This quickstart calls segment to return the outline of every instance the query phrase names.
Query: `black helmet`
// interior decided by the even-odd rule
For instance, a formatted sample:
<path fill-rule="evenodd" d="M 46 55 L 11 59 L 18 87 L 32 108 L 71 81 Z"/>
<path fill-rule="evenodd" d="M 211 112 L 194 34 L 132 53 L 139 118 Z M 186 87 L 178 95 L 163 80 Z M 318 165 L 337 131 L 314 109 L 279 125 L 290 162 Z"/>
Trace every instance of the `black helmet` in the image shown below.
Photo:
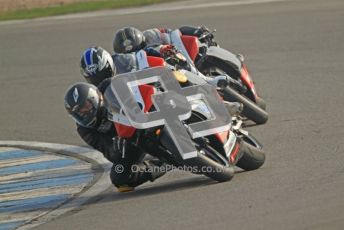
<path fill-rule="evenodd" d="M 97 121 L 97 116 L 103 104 L 102 96 L 98 89 L 93 85 L 88 83 L 84 83 L 80 82 L 73 85 L 67 90 L 65 95 L 64 102 L 65 107 L 67 111 L 75 121 L 78 124 L 85 127 L 94 127 Z"/>
<path fill-rule="evenodd" d="M 142 32 L 139 30 L 133 27 L 126 27 L 117 31 L 114 38 L 113 45 L 114 52 L 119 53 L 128 53 L 137 51 L 145 47 L 146 43 L 145 42 L 145 38 Z"/>
<path fill-rule="evenodd" d="M 80 68 L 82 74 L 88 82 L 97 86 L 101 82 L 105 79 L 113 76 L 117 73 L 111 55 L 107 51 L 100 47 L 91 47 L 86 49 L 83 53 L 81 57 Z"/>

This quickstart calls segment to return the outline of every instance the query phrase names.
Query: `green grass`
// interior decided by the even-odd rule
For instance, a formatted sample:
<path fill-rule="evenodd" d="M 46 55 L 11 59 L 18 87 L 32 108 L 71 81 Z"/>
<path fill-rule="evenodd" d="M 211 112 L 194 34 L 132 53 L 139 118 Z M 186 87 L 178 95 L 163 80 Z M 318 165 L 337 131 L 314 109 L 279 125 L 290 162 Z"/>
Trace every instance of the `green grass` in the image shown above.
<path fill-rule="evenodd" d="M 111 9 L 125 7 L 141 6 L 156 3 L 167 2 L 172 0 L 109 0 L 93 1 L 91 0 L 87 2 L 75 3 L 54 6 L 43 8 L 36 8 L 32 9 L 18 10 L 6 12 L 0 12 L 0 20 L 31 19 L 41 17 L 68 14 L 82 12 L 93 11 L 105 9 Z"/>

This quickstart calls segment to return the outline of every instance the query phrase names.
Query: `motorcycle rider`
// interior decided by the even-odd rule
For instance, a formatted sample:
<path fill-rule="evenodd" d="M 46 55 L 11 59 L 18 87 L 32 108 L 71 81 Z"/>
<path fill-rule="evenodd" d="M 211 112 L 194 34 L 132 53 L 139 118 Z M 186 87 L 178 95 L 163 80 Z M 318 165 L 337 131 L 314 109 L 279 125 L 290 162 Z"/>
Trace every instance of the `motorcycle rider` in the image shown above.
<path fill-rule="evenodd" d="M 124 27 L 116 32 L 113 42 L 113 49 L 116 54 L 128 54 L 137 52 L 144 49 L 148 56 L 154 56 L 161 57 L 169 64 L 173 66 L 178 66 L 183 69 L 190 71 L 190 65 L 185 65 L 187 62 L 184 56 L 179 54 L 179 57 L 177 54 L 179 53 L 175 46 L 171 44 L 169 32 L 171 32 L 171 29 L 159 29 L 155 28 L 146 30 L 147 31 L 142 32 L 136 28 L 132 27 Z M 213 45 L 217 43 L 212 41 L 214 35 L 205 27 L 198 27 L 184 26 L 179 29 L 182 34 L 190 35 L 199 37 L 202 41 L 203 34 L 208 34 L 207 39 L 211 39 Z M 183 62 L 180 58 L 184 58 Z M 181 65 L 177 64 L 185 62 Z M 207 81 L 209 83 L 215 81 Z M 227 78 L 223 76 L 222 78 Z"/>
<path fill-rule="evenodd" d="M 81 57 L 80 64 L 80 69 L 81 73 L 88 83 L 98 86 L 103 80 L 109 78 L 113 77 L 116 73 L 116 67 L 110 54 L 103 48 L 98 46 L 94 46 L 86 49 L 83 53 Z"/>
<path fill-rule="evenodd" d="M 117 187 L 120 192 L 132 191 L 137 186 L 147 181 L 153 181 L 164 174 L 166 172 L 155 170 L 148 170 L 154 167 L 160 167 L 164 164 L 158 159 L 143 161 L 144 151 L 138 146 L 134 144 L 134 139 L 126 139 L 118 137 L 113 122 L 108 119 L 108 113 L 105 107 L 102 95 L 111 81 L 111 77 L 115 75 L 116 70 L 111 57 L 109 53 L 100 47 L 92 47 L 85 50 L 81 59 L 81 71 L 84 77 L 90 83 L 77 83 L 71 86 L 66 92 L 64 102 L 67 111 L 75 121 L 77 126 L 77 131 L 80 136 L 86 143 L 102 153 L 113 165 L 110 174 L 111 181 Z M 159 150 L 153 148 L 152 152 L 163 155 Z M 133 171 L 131 167 L 135 164 L 137 170 Z M 150 143 L 146 143 L 148 149 L 152 147 Z"/>
<path fill-rule="evenodd" d="M 143 138 L 138 146 L 138 141 L 136 135 L 130 139 L 118 137 L 113 122 L 108 119 L 108 113 L 102 96 L 111 82 L 111 77 L 115 76 L 116 72 L 116 66 L 113 61 L 116 60 L 121 65 L 125 66 L 129 64 L 117 56 L 111 56 L 107 51 L 100 47 L 90 47 L 84 51 L 81 57 L 80 65 L 81 73 L 90 84 L 86 83 L 77 83 L 71 86 L 67 91 L 65 97 L 65 107 L 67 111 L 75 121 L 77 126 L 77 131 L 80 136 L 86 143 L 102 153 L 113 165 L 111 169 L 110 176 L 112 183 L 117 187 L 119 192 L 125 192 L 132 191 L 135 187 L 148 181 L 153 181 L 163 175 L 167 171 L 162 168 L 170 156 L 165 150 L 161 149 L 147 138 Z M 149 160 L 143 161 L 146 151 L 157 158 Z M 132 165 L 135 165 L 136 171 L 132 170 Z M 130 54 L 121 54 L 125 56 Z M 159 168 L 164 170 L 159 171 Z"/>
<path fill-rule="evenodd" d="M 177 52 L 174 46 L 170 44 L 170 40 L 167 33 L 171 29 L 150 29 L 142 32 L 136 28 L 132 27 L 124 27 L 116 32 L 113 42 L 113 48 L 116 54 L 112 57 L 115 57 L 117 53 L 120 53 L 126 55 L 137 52 L 143 49 L 146 52 L 148 56 L 155 56 L 162 57 L 166 60 L 170 57 L 176 57 Z M 200 36 L 210 31 L 205 27 L 198 27 L 184 26 L 179 29 L 186 34 L 191 34 L 196 36 Z M 225 102 L 226 106 L 230 114 L 234 116 L 240 114 L 243 110 L 243 104 L 236 102 Z M 217 80 L 208 77 L 208 83 L 212 82 L 213 85 L 217 85 Z M 175 62 L 180 62 L 179 58 L 170 58 Z M 189 71 L 188 67 L 181 67 Z"/>
<path fill-rule="evenodd" d="M 154 28 L 146 30 L 142 32 L 136 28 L 132 27 L 125 27 L 118 30 L 115 35 L 113 42 L 113 49 L 115 53 L 127 53 L 136 52 L 142 49 L 149 47 L 153 47 L 159 45 L 166 45 L 170 44 L 170 40 L 167 33 L 173 30 L 166 28 Z M 214 36 L 213 35 L 207 27 L 201 26 L 197 27 L 189 26 L 183 26 L 179 28 L 179 29 L 183 36 L 184 35 L 197 36 L 200 40 L 200 42 L 204 42 L 203 34 L 204 35 L 209 33 L 208 39 L 211 41 L 211 45 L 217 45 L 217 43 L 213 41 Z"/>

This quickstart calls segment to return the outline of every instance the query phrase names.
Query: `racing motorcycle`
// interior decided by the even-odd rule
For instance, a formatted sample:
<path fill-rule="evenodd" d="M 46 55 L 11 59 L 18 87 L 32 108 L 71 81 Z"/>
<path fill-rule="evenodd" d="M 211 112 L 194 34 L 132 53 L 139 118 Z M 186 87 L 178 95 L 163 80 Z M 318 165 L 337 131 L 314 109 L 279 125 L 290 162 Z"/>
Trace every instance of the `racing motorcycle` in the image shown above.
<path fill-rule="evenodd" d="M 244 107 L 243 110 L 242 115 L 258 124 L 263 124 L 267 122 L 268 118 L 268 113 L 263 108 L 265 108 L 265 102 L 258 96 L 253 82 L 251 79 L 246 66 L 243 62 L 243 57 L 240 62 L 239 57 L 217 46 L 212 46 L 206 47 L 204 44 L 203 48 L 199 48 L 198 41 L 196 36 L 181 35 L 180 30 L 175 30 L 170 32 L 169 33 L 169 42 L 175 47 L 177 51 L 176 53 L 177 57 L 164 57 L 167 62 L 173 65 L 176 64 L 169 61 L 172 60 L 178 60 L 179 67 L 187 69 L 196 75 L 204 79 L 209 83 L 213 82 L 208 78 L 213 78 L 217 79 L 222 78 L 222 84 L 219 93 L 226 101 L 242 103 Z M 184 66 L 179 65 L 184 61 Z M 205 50 L 200 53 L 199 50 Z M 236 75 L 238 79 L 234 79 Z"/>
<path fill-rule="evenodd" d="M 188 139 L 196 149 L 196 155 L 192 157 L 185 157 L 177 146 L 166 125 L 150 126 L 139 126 L 126 117 L 130 114 L 134 116 L 140 112 L 136 110 L 130 111 L 125 111 L 123 104 L 130 96 L 134 98 L 134 104 L 136 103 L 141 112 L 147 114 L 152 114 L 162 109 L 156 103 L 155 96 L 169 91 L 163 87 L 164 83 L 146 81 L 144 85 L 131 84 L 139 81 L 134 79 L 156 79 L 160 76 L 165 76 L 165 80 L 175 78 L 179 83 L 181 88 L 193 85 L 193 83 L 187 84 L 190 77 L 199 81 L 199 77 L 190 72 L 184 72 L 176 71 L 166 67 L 161 67 L 161 62 L 160 58 L 148 57 L 149 66 L 160 66 L 118 75 L 112 80 L 111 84 L 104 93 L 105 102 L 110 115 L 109 119 L 113 121 L 116 129 L 119 136 L 125 138 L 136 138 L 136 142 L 139 146 L 142 140 L 148 141 L 166 152 L 169 157 L 165 159 L 166 163 L 179 167 L 179 166 L 190 167 L 197 170 L 191 172 L 203 174 L 217 181 L 221 182 L 230 180 L 234 175 L 234 167 L 235 165 L 245 170 L 254 170 L 259 168 L 265 162 L 265 154 L 260 143 L 251 135 L 241 127 L 242 121 L 235 117 L 229 118 L 226 130 L 220 131 L 207 136 L 193 137 L 190 131 L 192 125 L 204 121 L 213 119 L 213 113 L 204 100 L 197 98 L 190 101 L 191 111 L 190 116 L 181 121 L 181 129 L 185 129 Z M 131 92 L 129 97 L 116 92 L 116 79 L 133 79 L 123 85 L 129 87 L 121 92 Z M 175 106 L 170 99 L 167 103 L 171 103 L 171 107 Z M 207 84 L 204 80 L 203 84 Z"/>
<path fill-rule="evenodd" d="M 200 27 L 197 32 L 198 36 L 196 36 L 193 27 L 184 26 L 184 27 L 179 28 L 183 35 L 188 35 L 183 38 L 187 43 L 191 43 L 190 47 L 192 47 L 193 39 L 195 39 L 199 47 L 197 53 L 193 54 L 194 56 L 193 60 L 197 69 L 207 76 L 214 76 L 224 74 L 228 74 L 232 78 L 231 87 L 258 105 L 262 109 L 266 110 L 266 103 L 262 98 L 258 96 L 255 86 L 244 60 L 244 56 L 241 54 L 235 54 L 221 47 L 213 40 L 216 29 L 212 31 L 205 27 Z M 189 38 L 190 35 L 194 38 Z"/>

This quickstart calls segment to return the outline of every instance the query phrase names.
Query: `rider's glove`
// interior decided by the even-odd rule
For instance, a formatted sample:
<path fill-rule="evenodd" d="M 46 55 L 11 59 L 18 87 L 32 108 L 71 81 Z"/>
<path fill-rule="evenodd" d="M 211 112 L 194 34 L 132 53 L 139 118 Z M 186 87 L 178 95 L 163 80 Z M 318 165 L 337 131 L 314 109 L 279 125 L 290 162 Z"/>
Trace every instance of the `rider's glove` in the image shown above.
<path fill-rule="evenodd" d="M 201 35 L 207 32 L 210 32 L 210 29 L 204 26 L 200 26 L 199 28 L 198 26 L 198 29 L 196 33 L 199 35 Z"/>
<path fill-rule="evenodd" d="M 167 58 L 175 55 L 176 54 L 176 50 L 174 46 L 172 45 L 162 45 L 160 49 L 160 53 L 163 58 Z"/>
<path fill-rule="evenodd" d="M 113 138 L 113 147 L 116 154 L 120 154 L 122 158 L 125 158 L 126 151 L 128 143 L 128 140 L 126 138 L 122 138 L 122 137 L 117 136 Z"/>
<path fill-rule="evenodd" d="M 173 30 L 170 29 L 168 28 L 158 28 L 158 30 L 162 33 L 168 33 Z"/>

